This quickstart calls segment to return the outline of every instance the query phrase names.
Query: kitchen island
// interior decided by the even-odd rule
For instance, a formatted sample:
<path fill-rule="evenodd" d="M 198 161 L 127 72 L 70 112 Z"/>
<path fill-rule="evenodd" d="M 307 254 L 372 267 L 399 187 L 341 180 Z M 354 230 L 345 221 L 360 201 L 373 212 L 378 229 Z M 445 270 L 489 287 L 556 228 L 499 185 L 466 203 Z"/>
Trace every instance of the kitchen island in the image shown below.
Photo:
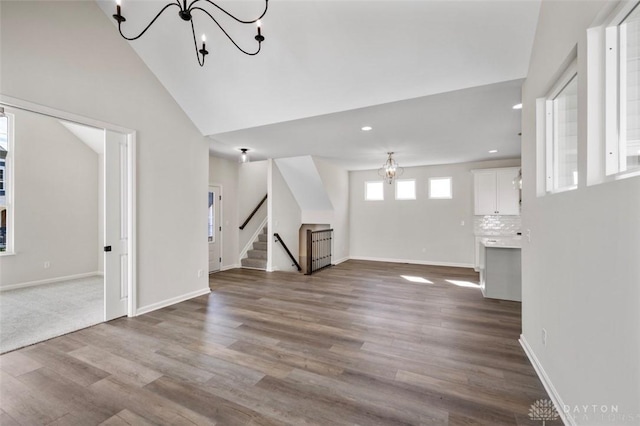
<path fill-rule="evenodd" d="M 521 284 L 521 237 L 511 237 L 483 238 L 480 242 L 479 264 L 480 280 L 480 285 L 483 295 L 488 298 L 516 301 L 521 301 L 522 297 Z"/>

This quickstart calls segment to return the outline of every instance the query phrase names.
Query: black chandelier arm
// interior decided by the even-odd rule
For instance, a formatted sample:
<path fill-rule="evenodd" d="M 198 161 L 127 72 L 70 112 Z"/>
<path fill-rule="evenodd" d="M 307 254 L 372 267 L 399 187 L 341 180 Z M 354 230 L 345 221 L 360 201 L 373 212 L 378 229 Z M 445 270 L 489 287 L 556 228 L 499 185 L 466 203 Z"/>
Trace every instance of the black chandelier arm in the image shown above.
<path fill-rule="evenodd" d="M 162 14 L 167 9 L 172 6 L 178 6 L 182 11 L 182 6 L 178 3 L 169 3 L 163 7 L 160 11 L 142 31 L 141 33 L 134 37 L 128 37 L 123 34 L 121 27 L 121 21 L 118 22 L 118 29 L 121 36 L 125 39 L 129 41 L 136 40 L 141 37 Z"/>
<path fill-rule="evenodd" d="M 190 21 L 191 25 L 193 38 L 197 59 L 200 66 L 201 67 L 205 66 L 204 65 L 206 55 L 202 53 L 202 62 L 200 59 L 200 53 L 198 49 L 197 42 L 193 20 Z M 204 51 L 204 46 L 203 49 Z"/>
<path fill-rule="evenodd" d="M 260 51 L 261 47 L 261 42 L 258 43 L 258 49 L 254 52 L 249 52 L 240 47 L 226 31 L 210 13 L 206 10 L 202 8 L 198 7 L 193 7 L 192 10 L 199 10 L 203 12 L 209 16 L 219 28 L 226 36 L 235 46 L 239 50 L 245 54 L 251 56 L 257 55 Z"/>
<path fill-rule="evenodd" d="M 265 6 L 264 10 L 261 15 L 257 18 L 253 20 L 248 21 L 242 20 L 236 17 L 226 10 L 217 4 L 210 0 L 193 0 L 190 4 L 188 8 L 189 11 L 196 9 L 205 10 L 194 6 L 197 2 L 204 1 L 212 5 L 222 12 L 236 21 L 243 24 L 250 24 L 255 23 L 259 20 L 263 18 L 267 12 L 268 8 L 268 0 L 265 0 Z"/>

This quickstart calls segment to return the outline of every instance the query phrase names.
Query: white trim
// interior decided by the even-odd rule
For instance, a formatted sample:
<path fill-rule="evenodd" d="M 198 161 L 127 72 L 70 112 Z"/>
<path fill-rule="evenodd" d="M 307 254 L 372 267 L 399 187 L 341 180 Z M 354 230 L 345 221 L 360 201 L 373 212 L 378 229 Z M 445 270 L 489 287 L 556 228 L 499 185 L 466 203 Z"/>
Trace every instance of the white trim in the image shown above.
<path fill-rule="evenodd" d="M 222 264 L 224 259 L 223 252 L 223 241 L 224 239 L 223 234 L 227 226 L 223 226 L 224 215 L 223 208 L 224 204 L 223 191 L 223 185 L 218 183 L 209 183 L 208 192 L 210 192 L 212 187 L 219 187 L 219 217 L 219 227 L 222 228 L 219 232 L 220 241 L 219 242 L 219 248 L 220 268 L 216 271 L 209 271 L 209 261 L 207 261 L 207 265 L 206 269 L 209 274 L 213 272 L 218 272 L 223 270 Z M 209 245 L 213 242 L 208 242 L 207 247 L 207 259 L 209 259 Z M 214 233 L 215 236 L 215 230 Z"/>
<path fill-rule="evenodd" d="M 41 280 L 27 282 L 0 287 L 0 292 L 5 291 L 36 286 L 48 284 L 79 279 L 95 276 L 103 276 L 103 273 L 100 271 L 91 272 L 71 275 Z"/>
<path fill-rule="evenodd" d="M 195 291 L 178 296 L 145 306 L 138 309 L 136 313 L 136 316 L 142 315 L 175 304 L 197 297 L 210 293 L 211 291 L 209 287 L 208 288 Z"/>
<path fill-rule="evenodd" d="M 137 315 L 137 241 L 136 237 L 137 233 L 137 166 L 137 160 L 136 156 L 137 148 L 136 131 L 130 131 L 127 135 L 127 147 L 128 151 L 127 155 L 128 161 L 127 168 L 129 187 L 127 188 L 128 196 L 128 210 L 127 214 L 128 228 L 128 233 L 127 237 L 128 241 L 128 253 L 127 257 L 128 261 L 128 277 L 127 300 L 127 315 L 130 317 Z"/>
<path fill-rule="evenodd" d="M 84 116 L 52 108 L 9 96 L 0 93 L 0 105 L 3 105 L 14 108 L 69 121 L 79 124 L 91 126 L 124 134 L 128 134 L 135 133 L 135 130 L 94 119 Z"/>
<path fill-rule="evenodd" d="M 261 224 L 251 237 L 248 242 L 240 253 L 239 258 L 240 260 L 244 258 L 247 254 L 248 250 L 250 250 L 253 244 L 258 237 L 262 232 L 265 226 L 267 226 L 268 220 L 268 215 L 262 222 Z"/>
<path fill-rule="evenodd" d="M 415 260 L 409 259 L 380 258 L 375 257 L 361 256 L 350 256 L 349 259 L 358 260 L 373 261 L 378 262 L 401 263 L 435 266 L 447 266 L 451 267 L 472 268 L 475 266 L 471 263 L 442 262 L 436 261 Z"/>
<path fill-rule="evenodd" d="M 239 264 L 233 264 L 222 267 L 219 271 L 212 272 L 210 273 L 215 273 L 229 270 L 234 269 L 242 268 L 243 267 Z"/>
<path fill-rule="evenodd" d="M 337 260 L 332 263 L 333 266 L 338 265 L 344 262 L 349 260 L 351 258 L 349 257 L 348 256 L 341 259 Z"/>
<path fill-rule="evenodd" d="M 520 334 L 519 342 L 537 374 L 549 396 L 554 404 L 561 419 L 565 425 L 576 425 L 575 421 L 571 416 L 567 416 L 564 410 L 564 404 L 559 394 L 527 341 L 523 334 Z"/>

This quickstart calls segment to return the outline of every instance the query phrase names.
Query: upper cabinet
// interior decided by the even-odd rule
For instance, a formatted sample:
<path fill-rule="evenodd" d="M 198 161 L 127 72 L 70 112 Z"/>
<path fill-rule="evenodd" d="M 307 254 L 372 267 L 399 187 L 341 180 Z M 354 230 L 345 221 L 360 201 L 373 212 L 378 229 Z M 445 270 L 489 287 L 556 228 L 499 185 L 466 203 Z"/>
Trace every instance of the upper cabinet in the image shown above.
<path fill-rule="evenodd" d="M 511 168 L 488 169 L 474 170 L 474 215 L 520 215 L 520 210 L 519 202 L 520 196 L 519 190 L 514 182 L 518 175 L 520 167 L 509 167 Z"/>

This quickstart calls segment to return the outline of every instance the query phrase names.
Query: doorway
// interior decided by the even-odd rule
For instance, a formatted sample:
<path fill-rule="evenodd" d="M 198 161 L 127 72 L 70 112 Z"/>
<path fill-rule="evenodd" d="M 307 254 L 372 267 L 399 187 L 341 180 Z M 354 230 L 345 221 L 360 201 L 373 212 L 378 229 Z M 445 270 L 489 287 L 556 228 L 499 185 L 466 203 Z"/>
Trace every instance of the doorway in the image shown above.
<path fill-rule="evenodd" d="M 12 159 L 11 172 L 16 171 L 18 179 L 11 173 L 5 177 L 12 179 L 9 197 L 16 201 L 6 212 L 17 225 L 10 233 L 12 251 L 0 257 L 0 305 L 2 313 L 2 343 L 1 353 L 122 316 L 135 314 L 135 132 L 115 126 L 21 101 L 9 100 L 3 96 L 2 103 L 15 128 L 15 155 Z M 6 346 L 15 337 L 13 345 Z"/>
<path fill-rule="evenodd" d="M 221 255 L 222 239 L 221 235 L 222 227 L 221 209 L 222 197 L 222 190 L 220 185 L 210 185 L 208 193 L 208 240 L 209 246 L 208 250 L 209 268 L 209 273 L 220 271 L 222 259 Z"/>

